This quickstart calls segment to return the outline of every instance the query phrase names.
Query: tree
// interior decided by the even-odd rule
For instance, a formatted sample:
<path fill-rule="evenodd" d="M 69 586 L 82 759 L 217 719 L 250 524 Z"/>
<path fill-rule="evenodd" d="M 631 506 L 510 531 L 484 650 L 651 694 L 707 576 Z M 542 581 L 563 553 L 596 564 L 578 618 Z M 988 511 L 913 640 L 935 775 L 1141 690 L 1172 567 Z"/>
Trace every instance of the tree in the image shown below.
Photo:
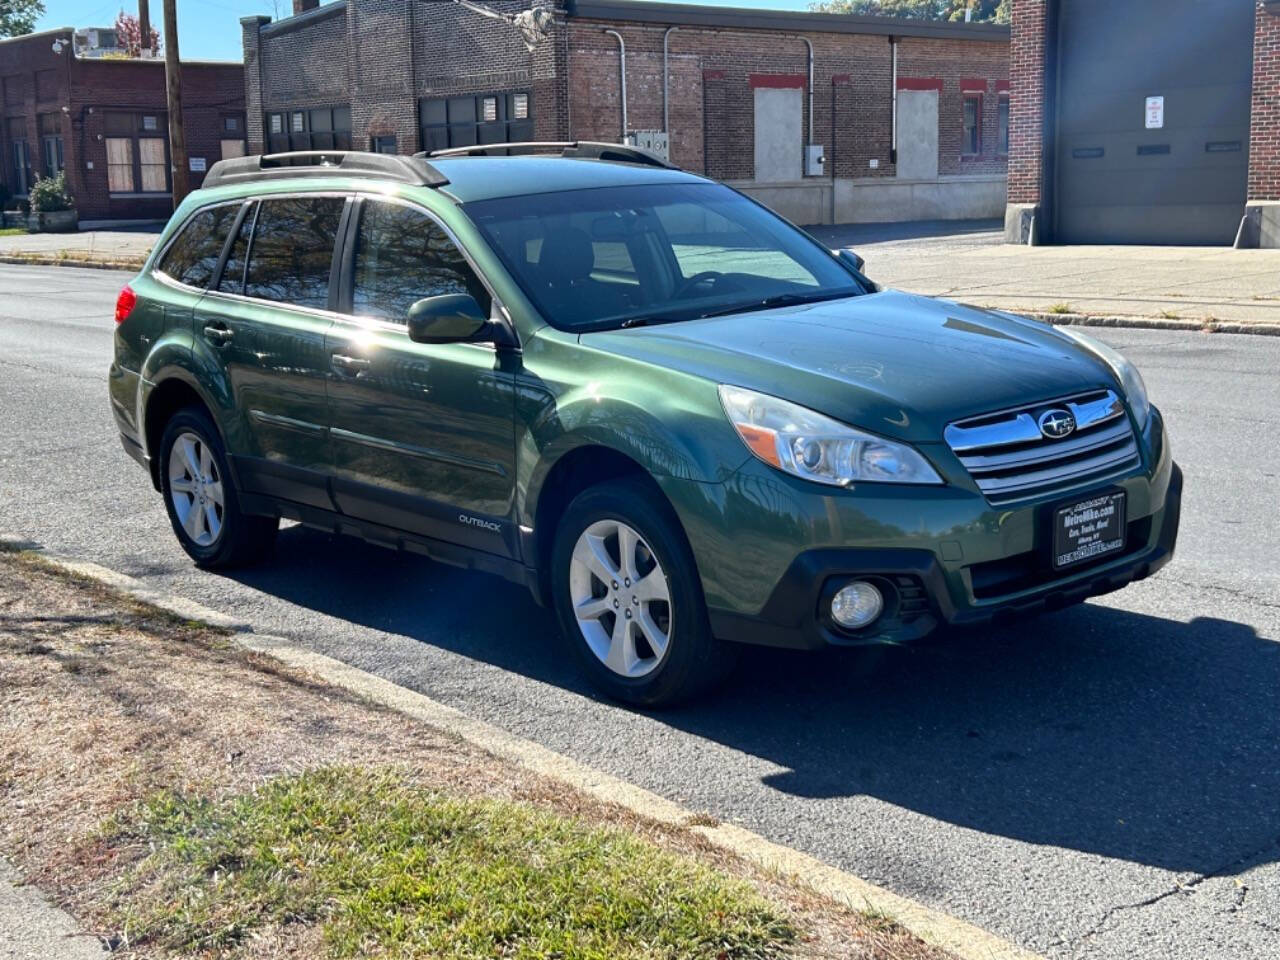
<path fill-rule="evenodd" d="M 964 21 L 969 9 L 971 22 L 986 22 L 1009 23 L 1011 0 L 822 0 L 811 4 L 811 9 L 821 12 L 880 16 L 913 19 Z"/>
<path fill-rule="evenodd" d="M 138 18 L 121 10 L 116 19 L 114 26 L 117 44 L 129 58 L 137 58 L 141 56 L 141 31 Z M 152 55 L 158 55 L 160 51 L 160 39 L 157 31 L 154 27 L 150 29 Z"/>
<path fill-rule="evenodd" d="M 32 32 L 36 22 L 45 12 L 44 0 L 0 0 L 0 38 L 14 37 Z"/>

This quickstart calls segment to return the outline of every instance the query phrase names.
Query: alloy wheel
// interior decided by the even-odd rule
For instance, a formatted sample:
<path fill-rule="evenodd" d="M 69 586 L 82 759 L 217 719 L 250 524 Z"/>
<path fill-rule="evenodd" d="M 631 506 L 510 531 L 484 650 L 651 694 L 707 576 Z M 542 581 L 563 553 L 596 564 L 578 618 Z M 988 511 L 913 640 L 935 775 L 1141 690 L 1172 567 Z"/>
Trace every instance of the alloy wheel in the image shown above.
<path fill-rule="evenodd" d="M 207 443 L 196 432 L 184 431 L 175 439 L 170 452 L 168 468 L 169 492 L 171 502 L 181 527 L 194 544 L 205 547 L 215 544 L 221 533 L 225 515 L 225 495 L 217 464 Z"/>
<path fill-rule="evenodd" d="M 645 677 L 659 666 L 669 647 L 672 621 L 670 590 L 667 579 L 652 549 L 633 528 L 618 520 L 608 519 L 592 523 L 579 537 L 572 553 L 569 586 L 574 614 L 579 628 L 592 653 L 612 672 L 630 679 Z"/>

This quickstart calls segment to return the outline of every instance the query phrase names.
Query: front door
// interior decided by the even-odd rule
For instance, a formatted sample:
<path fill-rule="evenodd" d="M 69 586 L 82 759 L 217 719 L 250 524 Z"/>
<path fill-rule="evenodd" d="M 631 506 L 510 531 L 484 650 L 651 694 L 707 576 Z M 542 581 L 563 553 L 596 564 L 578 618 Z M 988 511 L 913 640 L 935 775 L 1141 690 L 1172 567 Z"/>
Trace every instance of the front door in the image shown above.
<path fill-rule="evenodd" d="M 333 374 L 329 389 L 334 496 L 343 514 L 506 557 L 518 556 L 518 538 L 512 510 L 515 482 L 514 441 L 514 374 L 507 356 L 488 344 L 418 344 L 407 338 L 406 323 L 409 307 L 420 298 L 447 293 L 469 293 L 491 310 L 491 297 L 449 235 L 425 209 L 404 202 L 367 198 L 357 202 L 350 260 L 348 320 L 336 321 L 325 343 Z"/>
<path fill-rule="evenodd" d="M 324 339 L 334 319 L 330 309 L 330 285 L 335 245 L 347 198 L 334 195 L 270 197 L 249 208 L 230 250 L 216 290 L 211 290 L 195 308 L 195 334 L 207 340 L 227 371 L 242 435 L 227 437 L 240 479 L 246 490 L 332 510 L 326 482 L 330 458 L 326 425 L 328 411 L 325 384 L 331 370 Z"/>

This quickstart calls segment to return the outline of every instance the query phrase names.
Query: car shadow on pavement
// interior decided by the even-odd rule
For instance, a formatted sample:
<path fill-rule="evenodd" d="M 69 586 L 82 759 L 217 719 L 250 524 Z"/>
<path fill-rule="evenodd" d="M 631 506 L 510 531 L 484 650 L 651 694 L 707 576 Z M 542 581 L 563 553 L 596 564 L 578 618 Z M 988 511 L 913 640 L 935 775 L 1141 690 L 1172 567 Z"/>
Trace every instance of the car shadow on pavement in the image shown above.
<path fill-rule="evenodd" d="M 1280 858 L 1280 821 L 1274 816 L 1280 791 L 1280 643 L 1259 637 L 1247 624 L 1201 617 L 1188 623 L 1119 610 L 1093 603 L 999 629 L 953 632 L 921 647 L 838 650 L 809 654 L 746 647 L 734 677 L 720 692 L 691 705 L 655 714 L 656 721 L 783 766 L 763 783 L 780 793 L 809 799 L 865 795 L 972 830 L 1190 873 L 1233 872 Z M 518 585 L 302 528 L 282 531 L 276 564 L 235 574 L 245 584 L 322 613 L 404 636 L 594 698 L 570 657 L 558 656 L 555 620 Z"/>

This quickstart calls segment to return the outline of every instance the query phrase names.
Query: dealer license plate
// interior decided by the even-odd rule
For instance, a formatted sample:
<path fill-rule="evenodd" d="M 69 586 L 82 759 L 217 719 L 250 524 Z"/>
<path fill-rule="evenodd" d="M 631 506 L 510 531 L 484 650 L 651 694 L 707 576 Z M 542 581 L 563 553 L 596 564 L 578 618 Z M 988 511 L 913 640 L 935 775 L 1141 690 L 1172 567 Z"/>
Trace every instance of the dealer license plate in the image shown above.
<path fill-rule="evenodd" d="M 1126 494 L 1121 490 L 1100 495 L 1057 509 L 1054 514 L 1053 533 L 1053 563 L 1055 568 L 1068 567 L 1124 550 L 1125 543 L 1126 519 Z"/>

